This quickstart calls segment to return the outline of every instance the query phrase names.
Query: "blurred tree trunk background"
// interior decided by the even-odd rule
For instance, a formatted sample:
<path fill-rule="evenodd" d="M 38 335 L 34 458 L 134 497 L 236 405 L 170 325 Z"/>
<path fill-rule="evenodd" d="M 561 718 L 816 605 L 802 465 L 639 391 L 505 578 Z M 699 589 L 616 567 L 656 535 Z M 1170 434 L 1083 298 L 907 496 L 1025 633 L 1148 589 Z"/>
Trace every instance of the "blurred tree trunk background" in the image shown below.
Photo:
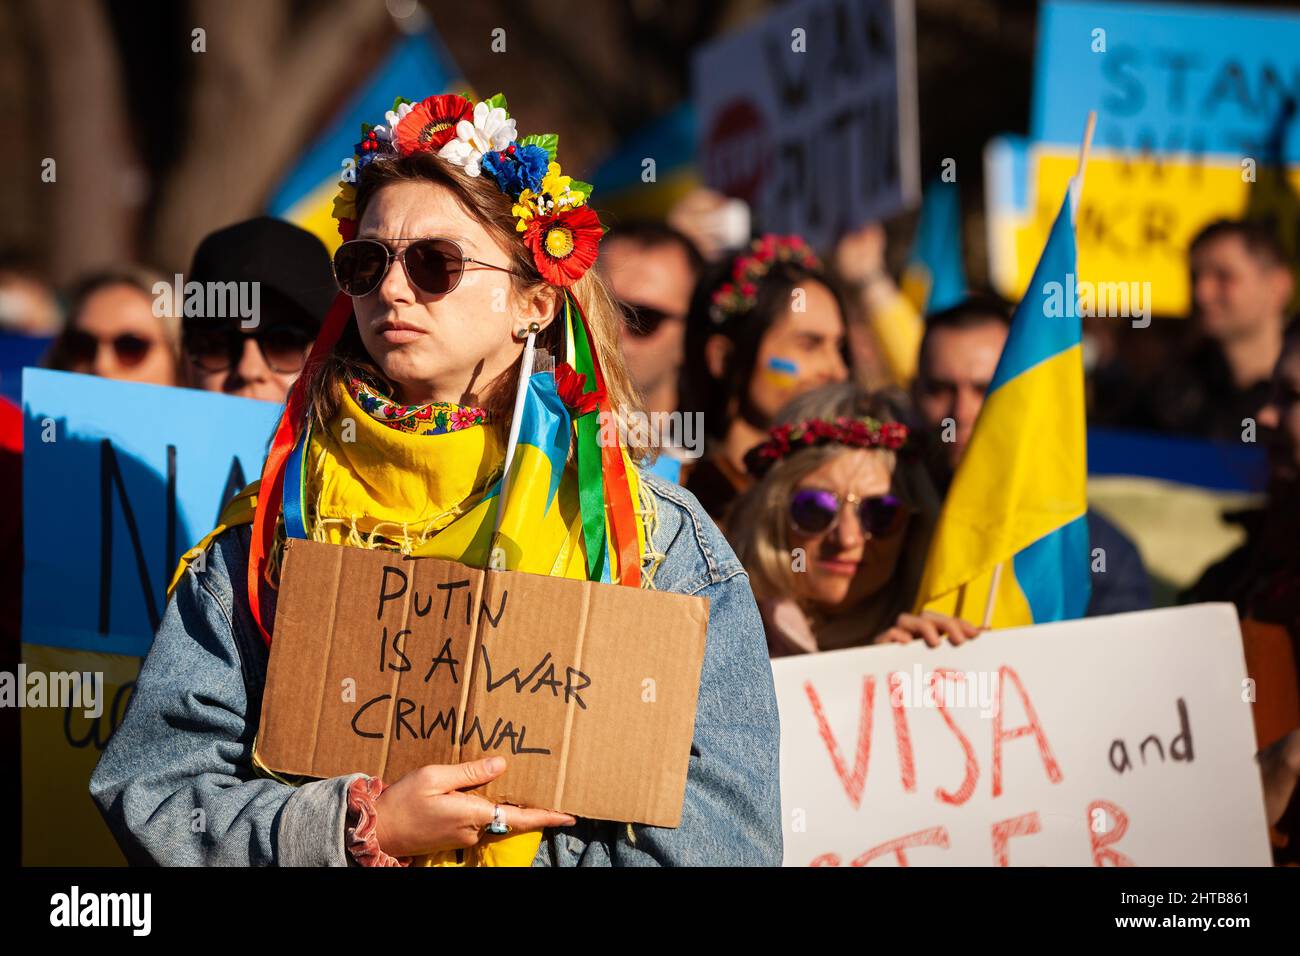
<path fill-rule="evenodd" d="M 395 40 L 413 0 L 0 0 L 0 135 L 10 145 L 8 175 L 0 178 L 0 246 L 19 246 L 40 256 L 60 283 L 86 269 L 131 257 L 168 271 L 183 270 L 198 239 L 216 227 L 258 213 L 278 178 Z M 426 0 L 416 14 L 429 17 L 466 80 L 480 95 L 505 90 L 514 112 L 527 118 L 527 127 L 559 132 L 568 169 L 585 175 L 620 140 L 688 96 L 693 47 L 775 6 L 766 0 L 683 3 L 666 0 Z M 995 131 L 1023 129 L 1027 112 L 1035 4 L 1029 0 L 919 0 L 917 14 L 924 167 L 936 169 L 943 156 L 956 156 L 964 183 L 978 184 L 982 142 Z M 42 161 L 55 160 L 55 182 L 42 182 Z M 505 52 L 491 49 L 494 29 L 505 30 Z M 196 50 L 197 29 L 203 30 L 203 51 Z"/>
<path fill-rule="evenodd" d="M 527 129 L 555 130 L 563 139 L 566 170 L 585 176 L 618 141 L 690 95 L 690 60 L 695 46 L 778 5 L 770 0 L 420 0 L 358 0 L 0 0 L 0 136 L 8 146 L 6 175 L 0 178 L 0 246 L 25 248 L 45 261 L 54 280 L 65 281 L 84 269 L 131 257 L 169 271 L 183 270 L 198 239 L 208 231 L 260 212 L 269 192 L 313 136 L 380 60 L 403 26 L 430 20 L 468 83 L 481 95 L 503 90 Z M 985 278 L 982 206 L 982 148 L 991 135 L 1027 131 L 1037 0 L 915 0 L 923 181 L 937 174 L 945 157 L 957 160 L 969 273 L 975 283 Z M 891 262 L 905 254 L 911 226 L 906 216 L 891 224 Z M 56 182 L 41 180 L 44 159 L 56 160 Z M 493 30 L 505 30 L 506 51 L 493 52 Z M 193 30 L 203 30 L 204 52 L 197 52 Z M 417 97 L 430 91 L 394 91 Z"/>

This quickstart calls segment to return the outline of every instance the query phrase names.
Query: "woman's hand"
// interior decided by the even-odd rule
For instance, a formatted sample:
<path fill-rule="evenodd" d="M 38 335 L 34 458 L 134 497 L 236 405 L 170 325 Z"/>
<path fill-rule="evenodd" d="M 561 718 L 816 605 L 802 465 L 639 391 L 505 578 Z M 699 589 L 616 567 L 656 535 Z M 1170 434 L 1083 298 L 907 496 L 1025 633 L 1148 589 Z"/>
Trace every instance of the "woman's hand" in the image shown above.
<path fill-rule="evenodd" d="M 873 643 L 908 643 L 919 637 L 930 647 L 938 647 L 946 636 L 953 645 L 959 645 L 977 636 L 983 629 L 961 619 L 931 611 L 925 611 L 918 615 L 904 613 L 899 615 L 895 625 L 874 638 Z"/>
<path fill-rule="evenodd" d="M 453 765 L 428 765 L 412 770 L 386 789 L 375 802 L 376 834 L 382 851 L 396 857 L 422 856 L 439 851 L 468 848 L 479 843 L 498 840 L 503 837 L 484 833 L 484 828 L 492 821 L 494 804 L 479 796 L 458 791 L 487 783 L 501 775 L 507 766 L 504 758 L 494 757 Z M 577 822 L 572 816 L 558 812 L 503 805 L 502 812 L 512 835 L 545 828 L 569 826 Z"/>

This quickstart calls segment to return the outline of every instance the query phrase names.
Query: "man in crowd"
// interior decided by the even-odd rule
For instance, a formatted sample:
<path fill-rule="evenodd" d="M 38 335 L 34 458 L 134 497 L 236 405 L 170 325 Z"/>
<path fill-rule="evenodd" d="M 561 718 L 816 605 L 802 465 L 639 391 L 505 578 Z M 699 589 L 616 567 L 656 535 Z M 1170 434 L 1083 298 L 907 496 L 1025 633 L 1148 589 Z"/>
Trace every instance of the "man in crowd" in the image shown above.
<path fill-rule="evenodd" d="M 917 410 L 933 437 L 934 456 L 930 464 L 937 487 L 945 493 L 963 456 L 1008 335 L 1010 319 L 1006 305 L 990 297 L 971 297 L 951 308 L 929 317 L 922 341 L 914 392 Z M 1093 570 L 1092 594 L 1087 613 L 1092 616 L 1146 609 L 1151 605 L 1150 588 L 1144 565 L 1134 545 L 1119 530 L 1090 509 L 1086 516 L 1092 549 L 1101 548 L 1105 556 L 1105 571 Z"/>
<path fill-rule="evenodd" d="M 622 336 L 622 346 L 629 372 L 642 396 L 646 412 L 676 412 L 678 403 L 677 380 L 683 357 L 685 321 L 693 288 L 704 263 L 694 244 L 671 226 L 651 221 L 638 221 L 615 227 L 602 242 L 598 263 L 609 286 L 624 307 L 627 317 Z"/>
<path fill-rule="evenodd" d="M 1128 424 L 1229 441 L 1242 441 L 1243 419 L 1252 418 L 1267 398 L 1270 378 L 1281 351 L 1293 281 L 1285 255 L 1273 231 L 1263 224 L 1222 219 L 1205 227 L 1193 240 L 1188 250 L 1193 303 L 1194 341 L 1185 357 L 1170 362 Z"/>
<path fill-rule="evenodd" d="M 261 217 L 231 225 L 208 235 L 196 250 L 187 282 L 196 282 L 205 289 L 210 284 L 238 283 L 240 302 L 249 303 L 256 282 L 256 315 L 247 318 L 234 309 L 223 308 L 220 315 L 186 315 L 183 321 L 182 346 L 189 385 L 209 391 L 283 403 L 293 382 L 297 378 L 337 290 L 333 280 L 329 254 L 317 237 L 283 220 Z"/>

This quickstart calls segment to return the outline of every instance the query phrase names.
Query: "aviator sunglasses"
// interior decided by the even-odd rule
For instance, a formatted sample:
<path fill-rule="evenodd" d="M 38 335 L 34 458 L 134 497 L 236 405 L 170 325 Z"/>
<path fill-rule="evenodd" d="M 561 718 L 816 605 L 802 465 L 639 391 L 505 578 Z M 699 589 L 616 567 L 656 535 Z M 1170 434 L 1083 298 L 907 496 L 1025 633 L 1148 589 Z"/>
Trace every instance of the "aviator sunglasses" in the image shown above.
<path fill-rule="evenodd" d="M 637 338 L 644 338 L 653 335 L 665 321 L 673 317 L 667 312 L 647 306 L 624 302 L 621 306 L 628 331 Z"/>
<path fill-rule="evenodd" d="M 860 498 L 855 495 L 840 495 L 833 491 L 821 489 L 799 489 L 791 495 L 789 507 L 790 521 L 796 530 L 812 535 L 828 532 L 837 524 L 842 508 L 846 505 L 856 504 L 860 525 L 864 532 L 872 538 L 888 537 L 899 531 L 909 510 L 897 496 L 890 494 Z"/>
<path fill-rule="evenodd" d="M 124 333 L 105 341 L 113 350 L 117 363 L 125 367 L 133 367 L 141 363 L 155 346 L 155 341 L 130 333 Z M 93 361 L 101 343 L 100 339 L 82 330 L 75 329 L 65 333 L 64 346 L 68 358 L 74 363 L 85 364 Z"/>
<path fill-rule="evenodd" d="M 334 254 L 333 269 L 338 287 L 349 296 L 361 297 L 377 289 L 384 279 L 393 261 L 401 260 L 411 283 L 426 294 L 445 295 L 454 290 L 460 282 L 466 262 L 505 272 L 514 272 L 509 268 L 495 265 L 465 256 L 459 244 L 447 238 L 422 238 L 411 240 L 404 250 L 392 252 L 383 240 L 371 238 L 358 238 L 343 243 Z M 395 242 L 408 240 L 391 239 Z"/>
<path fill-rule="evenodd" d="M 238 365 L 243 354 L 246 342 L 250 337 L 256 342 L 265 363 L 272 371 L 283 374 L 293 374 L 301 371 L 315 337 L 308 331 L 293 325 L 276 324 L 262 327 L 254 332 L 242 332 L 230 326 L 186 329 L 183 341 L 186 352 L 198 367 L 209 373 L 220 373 Z"/>

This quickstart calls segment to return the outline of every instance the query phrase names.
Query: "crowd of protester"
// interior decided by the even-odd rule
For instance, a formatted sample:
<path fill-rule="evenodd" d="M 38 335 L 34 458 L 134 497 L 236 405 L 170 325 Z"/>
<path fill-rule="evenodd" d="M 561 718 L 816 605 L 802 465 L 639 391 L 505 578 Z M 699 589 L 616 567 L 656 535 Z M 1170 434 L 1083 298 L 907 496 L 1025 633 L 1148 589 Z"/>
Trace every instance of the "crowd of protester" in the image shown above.
<path fill-rule="evenodd" d="M 961 461 L 1008 334 L 1011 307 L 994 295 L 978 294 L 922 320 L 885 270 L 885 232 L 878 224 L 857 231 L 823 256 L 797 238 L 765 235 L 737 244 L 734 206 L 694 196 L 676 219 L 617 223 L 601 244 L 598 269 L 625 312 L 622 349 L 646 411 L 702 415 L 704 444 L 699 458 L 667 444 L 659 452 L 680 461 L 680 482 L 720 525 L 748 573 L 772 657 L 888 642 L 962 643 L 979 635 L 979 623 L 912 610 L 920 575 L 944 493 Z M 1153 373 L 1136 374 L 1119 355 L 1090 369 L 1092 412 L 1100 422 L 1170 433 L 1239 442 L 1244 418 L 1256 422 L 1270 462 L 1268 495 L 1260 508 L 1228 517 L 1244 529 L 1244 544 L 1206 571 L 1183 600 L 1235 602 L 1244 621 L 1277 629 L 1282 636 L 1268 666 L 1294 677 L 1300 644 L 1300 335 L 1287 319 L 1294 292 L 1289 264 L 1271 230 L 1249 222 L 1221 221 L 1206 227 L 1189 246 L 1188 263 L 1194 305 L 1182 343 Z M 0 327 L 9 334 L 53 337 L 42 364 L 63 371 L 282 402 L 301 369 L 335 291 L 328 251 L 313 235 L 285 222 L 263 217 L 218 229 L 196 248 L 186 280 L 261 284 L 259 321 L 158 310 L 153 286 L 170 279 L 131 264 L 84 275 L 60 298 L 25 259 L 0 260 Z M 1149 578 L 1136 545 L 1102 515 L 1088 511 L 1089 539 L 1106 553 L 1105 571 L 1094 573 L 1090 616 L 1151 607 Z M 820 443 L 773 461 L 755 453 L 780 427 L 866 417 L 906 427 L 912 439 L 901 450 Z M 1300 804 L 1294 797 L 1300 742 L 1282 725 L 1264 755 L 1265 789 L 1283 858 L 1296 859 Z M 17 501 L 21 416 L 9 405 L 3 411 L 5 490 Z M 5 545 L 7 595 L 19 606 L 20 528 L 7 527 Z M 6 621 L 6 656 L 17 662 L 17 621 Z M 7 753 L 16 753 L 17 713 L 6 727 Z M 6 804 L 16 804 L 18 773 L 10 771 Z"/>

